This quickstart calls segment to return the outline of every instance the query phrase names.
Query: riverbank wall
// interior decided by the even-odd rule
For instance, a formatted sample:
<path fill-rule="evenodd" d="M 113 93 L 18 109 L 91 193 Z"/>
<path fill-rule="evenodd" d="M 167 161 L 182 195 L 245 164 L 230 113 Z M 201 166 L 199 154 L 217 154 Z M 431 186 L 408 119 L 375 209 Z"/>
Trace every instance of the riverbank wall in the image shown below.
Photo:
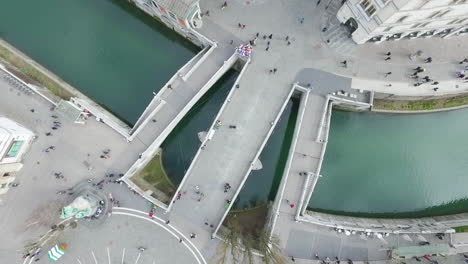
<path fill-rule="evenodd" d="M 435 96 L 434 95 L 428 96 L 403 96 L 391 94 L 379 93 L 374 93 L 375 97 L 373 103 L 372 111 L 377 112 L 387 113 L 410 114 L 427 113 L 447 111 L 460 109 L 468 107 L 468 94 L 466 91 L 455 94 L 447 94 Z"/>
<path fill-rule="evenodd" d="M 375 218 L 360 217 L 344 216 L 317 212 L 307 209 L 307 204 L 310 200 L 316 183 L 320 177 L 315 177 L 314 182 L 307 198 L 301 200 L 301 204 L 302 212 L 296 216 L 297 221 L 314 224 L 342 230 L 348 230 L 352 232 L 362 232 L 369 235 L 373 235 L 377 233 L 402 234 L 435 233 L 454 233 L 453 227 L 468 225 L 468 213 L 464 213 L 451 215 L 416 218 L 399 218 L 395 219 Z M 446 111 L 446 109 L 423 111 L 400 111 L 400 113 L 408 114 L 417 113 L 427 113 L 441 111 Z M 372 104 L 369 104 L 369 110 L 376 112 L 394 113 L 397 111 L 383 111 L 372 109 Z M 466 106 L 459 106 L 450 110 L 454 110 L 462 108 Z M 328 127 L 329 129 L 330 119 L 328 119 Z M 321 170 L 318 170 L 317 174 L 318 176 Z M 329 130 L 324 131 L 327 135 Z M 373 102 L 373 95 L 371 99 Z M 341 101 L 343 103 L 350 103 Z"/>
<path fill-rule="evenodd" d="M 399 219 L 382 219 L 358 217 L 342 216 L 316 212 L 307 210 L 305 214 L 301 216 L 301 221 L 314 224 L 338 229 L 369 233 L 380 233 L 403 234 L 434 233 L 454 233 L 453 227 L 468 225 L 468 213 L 443 216 L 417 218 Z"/>
<path fill-rule="evenodd" d="M 105 123 L 116 130 L 117 132 L 125 137 L 129 137 L 130 127 L 115 116 L 88 97 L 53 73 L 4 40 L 0 38 L 0 47 L 8 52 L 15 57 L 14 59 L 10 57 L 11 62 L 4 58 L 0 58 L 1 61 L 5 64 L 2 70 L 7 72 L 23 82 L 28 84 L 32 91 L 56 105 L 58 104 L 61 99 L 68 100 L 83 111 L 87 110 L 93 114 L 98 121 Z M 62 92 L 58 91 L 54 94 L 48 87 L 42 87 L 38 85 L 45 85 L 38 80 L 36 85 L 30 84 L 27 78 L 29 78 L 33 80 L 45 78 L 57 84 L 57 89 L 62 89 Z M 34 74 L 36 75 L 40 74 L 42 76 L 33 76 L 30 70 L 26 69 L 21 69 L 11 63 L 12 59 L 13 60 L 26 65 L 38 73 Z M 11 66 L 17 73 L 7 70 Z M 66 94 L 67 96 L 63 96 L 59 97 L 60 94 Z M 23 78 L 18 73 L 23 74 L 24 74 Z"/>

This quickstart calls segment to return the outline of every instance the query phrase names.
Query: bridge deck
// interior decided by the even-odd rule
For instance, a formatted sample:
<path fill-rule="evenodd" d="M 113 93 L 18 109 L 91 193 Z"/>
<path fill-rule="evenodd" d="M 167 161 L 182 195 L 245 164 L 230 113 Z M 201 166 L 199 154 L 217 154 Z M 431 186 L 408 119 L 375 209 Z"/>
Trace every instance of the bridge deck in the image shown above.
<path fill-rule="evenodd" d="M 234 49 L 231 47 L 224 46 L 222 47 L 217 47 L 185 82 L 180 76 L 176 78 L 169 89 L 164 89 L 151 103 L 145 112 L 151 112 L 157 109 L 153 115 L 148 115 L 148 121 L 147 125 L 141 124 L 143 126 L 136 136 L 141 141 L 148 145 L 161 135 L 170 125 L 172 121 L 178 119 L 177 117 L 189 103 L 196 103 L 190 101 L 197 95 L 204 85 L 210 81 L 214 82 L 222 76 L 222 74 L 216 75 L 217 72 L 220 73 L 226 72 L 232 65 L 227 65 L 223 63 L 233 55 Z M 150 121 L 155 120 L 156 122 Z"/>
<path fill-rule="evenodd" d="M 321 163 L 321 155 L 324 147 L 326 147 L 326 127 L 322 125 L 321 121 L 324 116 L 324 111 L 327 111 L 326 105 L 328 101 L 326 97 L 312 93 L 311 92 L 301 106 L 299 114 L 304 111 L 302 123 L 295 126 L 299 129 L 297 136 L 297 140 L 293 146 L 294 150 L 289 161 L 291 165 L 287 175 L 284 176 L 286 181 L 282 187 L 281 185 L 279 195 L 284 194 L 282 198 L 279 202 L 279 216 L 274 231 L 279 237 L 281 242 L 286 242 L 289 234 L 289 226 L 299 210 L 301 210 L 300 203 L 303 193 L 308 194 L 313 187 L 313 183 L 316 179 L 316 173 Z M 312 172 L 310 176 L 303 175 L 304 172 Z M 303 206 L 307 206 L 308 201 L 306 199 Z M 281 192 L 281 187 L 285 190 Z M 301 120 L 299 115 L 298 122 Z M 326 120 L 323 121 L 326 125 Z"/>
<path fill-rule="evenodd" d="M 252 163 L 263 142 L 272 128 L 272 124 L 280 112 L 291 91 L 291 83 L 273 74 L 269 75 L 265 70 L 263 64 L 253 60 L 248 69 L 241 78 L 239 82 L 239 88 L 235 90 L 230 100 L 219 117 L 221 124 L 192 165 L 192 170 L 185 176 L 186 181 L 181 187 L 181 193 L 187 192 L 181 199 L 176 201 L 171 210 L 171 219 L 191 219 L 191 223 L 196 227 L 208 222 L 216 227 L 221 221 L 226 210 L 226 200 L 235 200 L 234 194 L 240 187 L 244 177 L 249 171 Z M 232 187 L 230 191 L 224 193 L 223 185 L 228 182 Z M 196 201 L 201 197 L 196 194 L 196 185 L 204 195 L 200 202 Z M 237 129 L 231 129 L 228 125 L 235 125 Z"/>

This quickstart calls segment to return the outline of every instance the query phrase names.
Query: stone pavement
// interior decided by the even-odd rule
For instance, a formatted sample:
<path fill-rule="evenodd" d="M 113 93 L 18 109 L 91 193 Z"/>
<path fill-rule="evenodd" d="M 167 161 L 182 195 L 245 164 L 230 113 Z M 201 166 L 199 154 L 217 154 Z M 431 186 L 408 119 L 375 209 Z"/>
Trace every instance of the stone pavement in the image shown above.
<path fill-rule="evenodd" d="M 372 90 L 380 92 L 386 92 L 398 95 L 437 95 L 462 92 L 468 90 L 468 83 L 456 80 L 455 71 L 462 69 L 458 62 L 468 55 L 468 46 L 462 44 L 468 40 L 467 36 L 454 37 L 449 39 L 432 38 L 426 39 L 404 40 L 373 44 L 354 45 L 349 43 L 344 46 L 331 41 L 327 44 L 326 40 L 331 38 L 328 31 L 322 32 L 324 26 L 333 31 L 334 25 L 325 25 L 330 22 L 331 12 L 338 9 L 338 1 L 324 1 L 317 7 L 315 1 L 300 0 L 296 1 L 268 1 L 237 0 L 228 2 L 228 7 L 221 11 L 219 2 L 213 1 L 201 1 L 202 10 L 210 10 L 210 17 L 204 17 L 204 27 L 201 29 L 202 33 L 219 42 L 229 42 L 224 36 L 211 31 L 210 24 L 214 24 L 223 30 L 229 32 L 245 41 L 254 38 L 256 33 L 260 33 L 257 47 L 254 52 L 254 58 L 260 53 L 268 53 L 272 58 L 262 63 L 273 66 L 271 62 L 275 61 L 277 53 L 288 60 L 286 64 L 281 64 L 282 68 L 290 67 L 294 64 L 302 65 L 302 68 L 314 68 L 352 78 L 352 87 L 356 89 Z M 421 66 L 427 69 L 426 75 L 421 73 L 421 77 L 428 75 L 432 79 L 440 82 L 438 92 L 433 92 L 431 85 L 412 86 L 413 82 L 408 76 L 416 66 Z M 422 49 L 424 53 L 423 58 L 418 58 L 413 61 L 409 60 L 408 55 Z M 269 51 L 265 51 L 267 41 L 263 41 L 262 36 L 273 34 Z M 392 52 L 391 60 L 386 63 L 384 53 Z M 423 59 L 430 56 L 434 61 L 429 64 L 423 63 Z M 246 24 L 246 29 L 238 29 L 237 23 Z M 348 67 L 344 68 L 339 62 L 347 60 Z M 383 77 L 385 72 L 393 72 L 388 78 Z M 286 36 L 290 39 L 291 45 L 287 47 Z M 298 22 L 303 16 L 305 19 L 303 25 Z M 341 42 L 347 40 L 341 36 Z M 329 8 L 325 10 L 329 2 Z"/>
<path fill-rule="evenodd" d="M 167 263 L 183 263 L 192 264 L 199 263 L 187 247 L 185 243 L 179 243 L 178 237 L 174 237 L 171 233 L 164 230 L 164 223 L 159 223 L 148 218 L 139 218 L 137 214 L 122 215 L 114 214 L 106 220 L 106 224 L 93 229 L 79 226 L 75 229 L 67 230 L 55 241 L 62 242 L 66 242 L 68 246 L 66 252 L 60 260 L 60 263 L 94 263 L 98 264 L 117 263 L 140 263 L 144 264 Z M 51 263 L 44 253 L 39 261 L 34 263 Z M 138 251 L 139 246 L 146 248 L 143 252 Z"/>
<path fill-rule="evenodd" d="M 332 42 L 346 41 L 338 31 L 322 32 L 322 21 L 329 21 L 330 12 L 324 12 L 325 2 L 316 7 L 315 2 L 304 0 L 293 1 L 233 0 L 225 10 L 220 9 L 220 1 L 201 1 L 202 10 L 210 10 L 210 17 L 205 17 L 202 33 L 227 48 L 231 39 L 237 44 L 254 38 L 256 33 L 261 33 L 254 50 L 252 62 L 232 100 L 221 116 L 222 125 L 206 148 L 184 188 L 188 193 L 182 200 L 177 201 L 169 217 L 171 224 L 177 227 L 186 235 L 194 231 L 198 236 L 192 241 L 208 255 L 212 254 L 214 240 L 209 239 L 212 229 L 204 225 L 205 221 L 216 225 L 225 209 L 223 204 L 233 192 L 223 193 L 223 184 L 228 181 L 236 190 L 254 155 L 286 97 L 291 86 L 295 82 L 303 69 L 318 69 L 351 79 L 350 86 L 356 89 L 382 91 L 400 95 L 432 95 L 457 92 L 467 89 L 466 84 L 454 80 L 453 73 L 461 67 L 456 63 L 460 54 L 467 54 L 468 47 L 461 44 L 467 37 L 459 37 L 449 40 L 433 39 L 391 42 L 378 45 L 366 44 L 359 46 Z M 8 241 L 0 252 L 0 257 L 12 263 L 18 259 L 19 252 L 12 254 L 29 238 L 44 232 L 54 220 L 44 216 L 51 215 L 66 201 L 55 194 L 56 190 L 70 187 L 75 183 L 90 177 L 97 178 L 109 172 L 124 172 L 137 158 L 154 138 L 151 129 L 138 140 L 128 144 L 118 135 L 102 124 L 89 119 L 85 126 L 63 122 L 62 128 L 49 137 L 42 135 L 49 129 L 51 121 L 49 106 L 35 96 L 28 97 L 20 94 L 20 102 L 16 90 L 0 82 L 0 113 L 5 115 L 34 130 L 40 136 L 25 159 L 25 166 L 16 179 L 22 184 L 2 198 L 1 214 L 0 228 L 6 231 L 0 241 Z M 296 254 L 310 260 L 314 251 L 324 256 L 331 255 L 353 258 L 381 259 L 384 255 L 382 249 L 391 244 L 401 244 L 402 240 L 397 237 L 383 243 L 354 236 L 345 237 L 325 228 L 293 222 L 290 212 L 283 211 L 278 223 L 281 229 L 286 254 Z M 429 76 L 440 83 L 438 93 L 427 86 L 412 87 L 407 84 L 409 70 L 421 64 L 420 58 L 413 62 L 408 59 L 408 54 L 420 49 L 433 58 L 433 62 L 425 67 Z M 98 159 L 101 151 L 108 148 L 112 149 L 110 160 Z M 198 185 L 206 197 L 198 203 L 193 189 Z M 67 179 L 59 182 L 50 174 L 55 171 L 62 171 Z M 57 149 L 48 155 L 40 150 L 54 144 Z M 383 61 L 383 52 L 392 51 L 393 55 L 390 62 Z M 278 73 L 269 76 L 268 71 L 277 67 Z M 102 244 L 96 244 L 104 254 L 103 263 L 106 253 Z M 348 60 L 346 69 L 340 65 L 341 60 Z M 226 127 L 230 124 L 238 126 L 235 131 Z M 263 35 L 271 35 L 272 39 L 262 40 Z M 247 25 L 246 29 L 239 29 L 238 23 Z M 383 77 L 384 72 L 393 72 L 388 78 Z M 304 25 L 299 23 L 300 17 L 305 17 Z M 331 82 L 329 90 L 338 89 Z M 38 110 L 34 115 L 28 110 L 32 108 Z M 90 172 L 85 162 L 94 168 Z M 301 75 L 306 84 L 308 76 Z M 287 45 L 286 36 L 290 39 L 291 45 Z M 169 242 L 170 248 L 178 246 Z M 327 44 L 328 37 L 333 39 Z"/>
<path fill-rule="evenodd" d="M 91 118 L 87 120 L 85 125 L 75 124 L 61 118 L 55 119 L 50 116 L 57 113 L 51 110 L 52 105 L 37 95 L 24 92 L 16 87 L 8 84 L 0 77 L 0 115 L 8 117 L 33 131 L 37 136 L 30 149 L 23 158 L 24 167 L 18 172 L 15 180 L 19 185 L 0 197 L 0 227 L 2 234 L 0 241 L 0 258 L 2 263 L 16 263 L 20 260 L 25 243 L 45 233 L 51 225 L 59 222 L 59 209 L 73 200 L 73 195 L 57 194 L 57 191 L 66 190 L 87 179 L 92 179 L 96 182 L 105 179 L 104 174 L 114 173 L 116 179 L 119 173 L 124 173 L 138 157 L 138 153 L 142 152 L 146 149 L 145 145 L 138 141 L 127 143 L 122 136 L 114 131 L 106 125 Z M 105 184 L 104 192 L 111 192 L 116 200 L 121 200 L 121 206 L 130 205 L 146 212 L 149 208 L 145 200 L 129 191 L 125 184 Z M 99 158 L 104 149 L 111 149 L 110 159 L 103 159 Z M 57 120 L 61 121 L 61 128 L 52 131 L 52 122 Z M 56 179 L 53 172 L 62 172 L 65 179 Z M 86 246 L 89 237 L 81 236 L 82 246 Z M 55 150 L 47 153 L 43 151 L 50 146 L 55 146 Z M 44 136 L 49 130 L 53 136 Z M 31 109 L 36 110 L 32 114 Z M 158 231 L 153 235 L 159 235 Z"/>
<path fill-rule="evenodd" d="M 212 139 L 208 142 L 193 166 L 193 170 L 187 175 L 187 179 L 181 190 L 188 193 L 181 200 L 177 200 L 171 211 L 171 219 L 178 218 L 191 219 L 192 224 L 204 226 L 204 222 L 208 221 L 215 226 L 220 222 L 225 211 L 226 200 L 235 200 L 234 194 L 251 165 L 257 152 L 272 126 L 274 120 L 279 113 L 291 90 L 291 81 L 293 76 L 289 76 L 289 72 L 279 72 L 275 74 L 269 74 L 262 61 L 255 59 L 248 67 L 245 73 L 240 80 L 239 85 L 219 118 L 221 125 L 216 131 Z M 199 197 L 195 194 L 195 186 L 199 186 L 200 192 L 204 193 L 204 197 L 198 202 Z M 229 183 L 233 188 L 227 193 L 223 192 L 224 183 Z M 235 125 L 237 129 L 231 129 L 228 125 Z M 265 101 L 270 102 L 267 104 L 261 103 Z"/>
<path fill-rule="evenodd" d="M 327 111 L 326 103 L 328 103 L 325 97 L 311 93 L 309 93 L 305 106 L 302 122 L 298 133 L 297 142 L 292 142 L 295 144 L 291 159 L 291 166 L 286 179 L 283 195 L 280 204 L 280 209 L 279 211 L 281 215 L 288 215 L 288 219 L 294 219 L 298 209 L 301 210 L 300 200 L 305 198 L 301 195 L 310 193 L 313 189 L 317 180 L 316 172 L 321 164 L 321 155 L 324 147 L 326 147 L 326 128 L 321 127 L 321 121 L 324 111 Z M 308 176 L 303 173 L 311 173 Z M 282 226 L 275 228 L 280 230 Z M 323 131 L 319 135 L 319 130 Z M 280 235 L 280 240 L 284 240 Z"/>

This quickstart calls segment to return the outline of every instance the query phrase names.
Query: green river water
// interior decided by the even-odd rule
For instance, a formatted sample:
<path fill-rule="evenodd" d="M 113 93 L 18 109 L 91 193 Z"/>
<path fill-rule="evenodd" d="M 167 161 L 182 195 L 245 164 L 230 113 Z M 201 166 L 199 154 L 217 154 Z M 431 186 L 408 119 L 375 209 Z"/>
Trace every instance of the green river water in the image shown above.
<path fill-rule="evenodd" d="M 182 180 L 201 143 L 198 137 L 198 132 L 207 131 L 213 122 L 215 117 L 233 85 L 239 73 L 233 70 L 230 70 L 222 76 L 213 86 L 190 110 L 169 135 L 161 146 L 163 150 L 162 157 L 162 161 L 166 172 L 174 184 L 179 184 Z"/>
<path fill-rule="evenodd" d="M 194 56 L 198 48 L 170 29 L 155 20 L 124 0 L 52 0 L 30 1 L 5 0 L 1 2 L 0 15 L 0 37 L 4 39 L 53 72 L 98 103 L 105 107 L 129 124 L 134 124 L 153 96 L 152 92 L 157 92 L 176 72 L 183 65 Z"/>
<path fill-rule="evenodd" d="M 468 212 L 468 121 L 468 109 L 454 111 L 416 115 L 393 115 L 334 111 L 332 116 L 330 134 L 320 179 L 308 207 L 314 210 L 339 214 L 380 217 L 415 217 L 441 215 Z"/>

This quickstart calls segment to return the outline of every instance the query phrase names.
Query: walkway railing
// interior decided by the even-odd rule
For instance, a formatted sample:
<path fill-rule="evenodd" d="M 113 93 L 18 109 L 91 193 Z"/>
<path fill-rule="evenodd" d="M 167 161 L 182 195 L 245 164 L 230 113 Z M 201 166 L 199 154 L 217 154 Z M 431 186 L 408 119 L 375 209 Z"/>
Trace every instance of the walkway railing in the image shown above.
<path fill-rule="evenodd" d="M 306 183 L 304 186 L 303 194 L 302 194 L 299 206 L 300 210 L 297 210 L 296 219 L 300 219 L 300 215 L 303 215 L 307 207 L 308 202 L 310 199 L 317 183 L 320 176 L 321 169 L 323 162 L 327 146 L 331 117 L 332 113 L 333 103 L 327 95 L 326 107 L 325 110 L 327 114 L 326 124 L 324 126 L 320 125 L 320 130 L 325 129 L 324 139 L 322 143 L 323 144 L 321 149 L 320 156 L 318 163 L 317 168 L 314 175 L 308 174 L 306 179 Z M 308 183 L 313 175 L 314 178 L 311 185 L 309 193 L 305 201 L 304 198 L 308 188 Z"/>
<path fill-rule="evenodd" d="M 210 127 L 209 127 L 207 135 L 202 142 L 195 155 L 180 184 L 176 191 L 174 196 L 171 201 L 166 211 L 170 211 L 178 193 L 180 192 L 187 179 L 192 171 L 194 166 L 198 160 L 199 156 L 201 153 L 204 147 L 210 139 L 208 135 L 215 132 L 215 128 L 216 122 L 229 102 L 233 95 L 239 82 L 244 74 L 250 62 L 250 57 L 245 63 L 241 71 L 232 87 L 220 109 L 214 119 Z M 237 55 L 234 54 L 230 59 Z"/>
<path fill-rule="evenodd" d="M 179 113 L 167 126 L 161 133 L 141 155 L 141 158 L 136 161 L 125 174 L 121 179 L 146 199 L 152 202 L 158 206 L 168 211 L 172 205 L 172 201 L 176 198 L 174 196 L 169 206 L 145 193 L 142 189 L 132 182 L 130 179 L 134 174 L 148 164 L 155 155 L 161 145 L 168 135 L 191 108 L 226 71 L 238 60 L 238 54 L 233 54 L 225 63 L 204 85 L 198 92 L 183 108 Z M 178 192 L 186 177 L 185 176 L 183 182 L 179 185 Z"/>
<path fill-rule="evenodd" d="M 3 64 L 0 64 L 0 70 L 7 74 L 13 78 L 24 86 L 29 89 L 33 92 L 37 94 L 43 98 L 47 101 L 55 106 L 58 104 L 47 96 L 40 92 L 38 89 L 31 85 L 25 82 L 7 69 Z"/>
<path fill-rule="evenodd" d="M 271 213 L 269 228 L 270 233 L 269 236 L 271 237 L 275 228 L 277 220 L 279 216 L 279 211 L 281 207 L 281 202 L 283 198 L 290 172 L 294 155 L 299 137 L 300 129 L 302 125 L 310 90 L 300 86 L 294 83 L 293 88 L 301 93 L 300 111 L 296 122 L 292 141 L 290 149 L 288 155 L 287 163 L 282 176 L 280 184 L 279 191 L 276 196 Z"/>
<path fill-rule="evenodd" d="M 294 86 L 289 93 L 287 97 L 275 119 L 262 143 L 254 157 L 243 178 L 232 199 L 232 201 L 235 201 L 249 175 L 252 170 L 254 163 L 259 157 L 272 133 L 285 108 L 290 98 L 294 91 Z M 217 232 L 221 226 L 224 220 L 232 207 L 234 203 L 229 203 L 229 204 L 224 213 L 218 224 L 212 234 L 212 237 L 215 237 Z"/>
<path fill-rule="evenodd" d="M 155 109 L 160 109 L 159 104 L 164 101 L 161 98 L 164 93 L 168 90 L 170 85 L 174 84 L 175 80 L 182 77 L 187 74 L 184 72 L 188 71 L 189 66 L 194 63 L 194 61 L 200 60 L 200 57 L 204 56 L 211 47 L 207 47 L 203 49 L 176 72 L 166 83 L 154 96 L 151 102 L 147 106 L 135 124 L 130 132 L 130 136 L 128 140 L 131 142 L 146 125 L 149 121 L 157 112 Z M 150 112 L 149 112 L 151 108 L 155 108 Z"/>

